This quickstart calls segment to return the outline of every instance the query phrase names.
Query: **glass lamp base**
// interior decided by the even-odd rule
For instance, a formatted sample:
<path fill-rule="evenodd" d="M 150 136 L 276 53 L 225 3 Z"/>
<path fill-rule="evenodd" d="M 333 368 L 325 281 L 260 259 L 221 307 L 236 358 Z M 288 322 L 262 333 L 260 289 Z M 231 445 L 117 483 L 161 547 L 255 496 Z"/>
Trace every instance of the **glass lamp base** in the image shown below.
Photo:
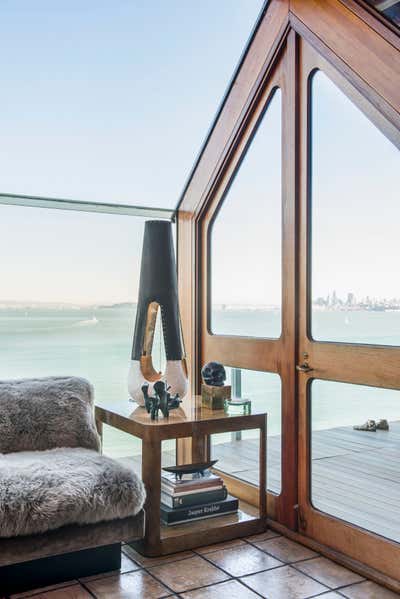
<path fill-rule="evenodd" d="M 251 414 L 251 400 L 243 398 L 232 398 L 227 400 L 226 399 L 224 405 L 225 411 L 229 414 L 235 415 L 240 414 Z"/>

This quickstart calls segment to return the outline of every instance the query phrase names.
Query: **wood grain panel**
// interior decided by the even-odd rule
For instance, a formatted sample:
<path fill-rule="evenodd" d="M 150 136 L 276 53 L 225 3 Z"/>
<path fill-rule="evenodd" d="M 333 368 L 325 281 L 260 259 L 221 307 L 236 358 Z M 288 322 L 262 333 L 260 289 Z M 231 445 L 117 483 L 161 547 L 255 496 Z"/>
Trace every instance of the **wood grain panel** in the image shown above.
<path fill-rule="evenodd" d="M 280 340 L 259 339 L 243 337 L 234 337 L 219 335 L 212 335 L 204 330 L 202 349 L 202 363 L 212 360 L 222 361 L 226 366 L 257 370 L 264 370 L 275 373 L 280 370 L 280 359 L 279 352 L 281 344 Z"/>
<path fill-rule="evenodd" d="M 400 73 L 400 59 L 399 52 L 388 42 L 353 12 L 336 0 L 326 0 L 322 2 L 315 0 L 290 0 L 290 11 L 299 19 L 325 44 L 338 56 L 391 106 L 395 111 L 400 112 L 400 92 L 398 84 Z"/>
<path fill-rule="evenodd" d="M 190 392 L 196 394 L 196 367 L 197 351 L 196 338 L 197 322 L 196 309 L 197 305 L 196 280 L 195 226 L 191 214 L 180 210 L 177 217 L 177 264 L 179 288 L 179 300 L 183 339 L 185 350 L 188 376 L 191 387 Z"/>
<path fill-rule="evenodd" d="M 309 355 L 308 360 L 313 369 L 308 375 L 314 378 L 329 379 L 345 382 L 397 389 L 400 387 L 400 348 L 368 345 L 363 346 L 350 344 L 313 342 L 308 341 L 302 345 Z"/>
<path fill-rule="evenodd" d="M 279 356 L 282 387 L 282 491 L 277 507 L 278 521 L 285 522 L 293 529 L 297 529 L 297 515 L 295 508 L 297 501 L 297 418 L 296 373 L 295 368 L 297 336 L 297 244 L 298 240 L 297 233 L 297 105 L 298 87 L 297 80 L 298 42 L 296 33 L 291 30 L 287 42 L 287 52 L 283 68 L 283 112 L 282 117 L 283 137 L 282 222 L 283 241 L 282 252 L 282 278 L 283 282 L 282 295 L 283 322 L 282 343 Z"/>
<path fill-rule="evenodd" d="M 400 37 L 398 28 L 384 17 L 384 15 L 375 10 L 364 0 L 340 0 L 342 3 L 364 21 L 386 40 L 394 46 L 398 50 L 400 50 Z"/>
<path fill-rule="evenodd" d="M 398 581 L 399 579 L 400 547 L 398 543 L 393 542 L 353 526 L 321 512 L 309 505 L 306 518 L 306 533 L 314 539 L 321 540 L 334 549 L 348 555 L 352 558 L 373 567 L 384 574 Z"/>

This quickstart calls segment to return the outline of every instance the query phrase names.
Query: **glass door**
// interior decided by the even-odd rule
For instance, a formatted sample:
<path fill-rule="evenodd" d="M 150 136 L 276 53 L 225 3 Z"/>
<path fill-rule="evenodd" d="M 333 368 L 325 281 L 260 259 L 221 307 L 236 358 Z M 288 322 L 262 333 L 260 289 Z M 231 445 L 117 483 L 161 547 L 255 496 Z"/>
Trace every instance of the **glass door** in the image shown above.
<path fill-rule="evenodd" d="M 307 164 L 300 172 L 299 340 L 297 365 L 299 398 L 299 527 L 302 533 L 394 577 L 398 575 L 400 555 L 400 526 L 398 512 L 400 501 L 400 318 L 399 236 L 400 210 L 397 176 L 400 171 L 399 131 L 374 108 L 329 64 L 302 40 L 300 48 L 300 122 L 301 156 L 307 156 Z"/>

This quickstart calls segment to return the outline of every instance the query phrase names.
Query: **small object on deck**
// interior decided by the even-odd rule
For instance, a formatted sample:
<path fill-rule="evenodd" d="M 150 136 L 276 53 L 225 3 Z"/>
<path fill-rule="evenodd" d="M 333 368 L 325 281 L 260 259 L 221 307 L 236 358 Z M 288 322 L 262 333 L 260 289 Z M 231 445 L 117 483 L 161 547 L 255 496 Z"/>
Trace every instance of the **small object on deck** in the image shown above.
<path fill-rule="evenodd" d="M 227 399 L 225 402 L 224 408 L 227 413 L 233 415 L 243 414 L 245 415 L 251 413 L 251 400 L 245 398 L 241 398 L 235 397 L 236 398 Z"/>
<path fill-rule="evenodd" d="M 204 477 L 204 472 L 213 466 L 217 463 L 218 459 L 216 459 L 201 463 L 188 464 L 172 466 L 163 468 L 164 471 L 173 473 L 181 481 L 183 474 L 195 474 L 200 477 Z"/>
<path fill-rule="evenodd" d="M 354 430 L 370 432 L 376 432 L 377 428 L 375 420 L 371 419 L 368 419 L 365 423 L 361 425 L 357 425 L 353 426 Z"/>
<path fill-rule="evenodd" d="M 376 425 L 376 429 L 379 430 L 383 430 L 388 431 L 389 429 L 389 424 L 387 420 L 385 419 L 380 419 L 377 423 Z"/>

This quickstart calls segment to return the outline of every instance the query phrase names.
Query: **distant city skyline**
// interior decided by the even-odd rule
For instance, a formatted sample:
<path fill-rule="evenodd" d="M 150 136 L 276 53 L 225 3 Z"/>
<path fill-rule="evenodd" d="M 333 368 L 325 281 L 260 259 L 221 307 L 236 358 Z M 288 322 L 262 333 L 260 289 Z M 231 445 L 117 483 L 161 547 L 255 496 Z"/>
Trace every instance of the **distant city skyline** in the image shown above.
<path fill-rule="evenodd" d="M 355 294 L 351 292 L 347 292 L 343 297 L 339 297 L 335 290 L 331 290 L 324 296 L 317 297 L 312 300 L 312 304 L 321 308 L 334 309 L 344 309 L 348 310 L 357 309 L 363 309 L 367 310 L 376 309 L 400 310 L 400 297 L 386 298 L 366 295 L 365 297 L 357 298 Z M 91 307 L 106 308 L 110 307 L 121 308 L 129 307 L 138 305 L 136 301 L 127 301 L 103 303 L 102 302 L 86 303 L 81 304 L 76 302 L 50 301 L 33 301 L 27 298 L 15 300 L 0 297 L 0 309 L 8 308 L 39 307 L 57 307 L 61 308 L 84 307 Z M 254 304 L 232 303 L 213 304 L 213 309 L 254 309 L 274 310 L 279 309 L 279 306 L 272 304 Z"/>
<path fill-rule="evenodd" d="M 313 304 L 322 308 L 333 309 L 360 310 L 400 310 L 400 297 L 394 297 L 390 298 L 373 296 L 367 295 L 358 299 L 355 294 L 351 292 L 347 292 L 343 298 L 339 297 L 335 289 L 324 297 L 322 296 L 318 297 L 313 300 Z"/>

